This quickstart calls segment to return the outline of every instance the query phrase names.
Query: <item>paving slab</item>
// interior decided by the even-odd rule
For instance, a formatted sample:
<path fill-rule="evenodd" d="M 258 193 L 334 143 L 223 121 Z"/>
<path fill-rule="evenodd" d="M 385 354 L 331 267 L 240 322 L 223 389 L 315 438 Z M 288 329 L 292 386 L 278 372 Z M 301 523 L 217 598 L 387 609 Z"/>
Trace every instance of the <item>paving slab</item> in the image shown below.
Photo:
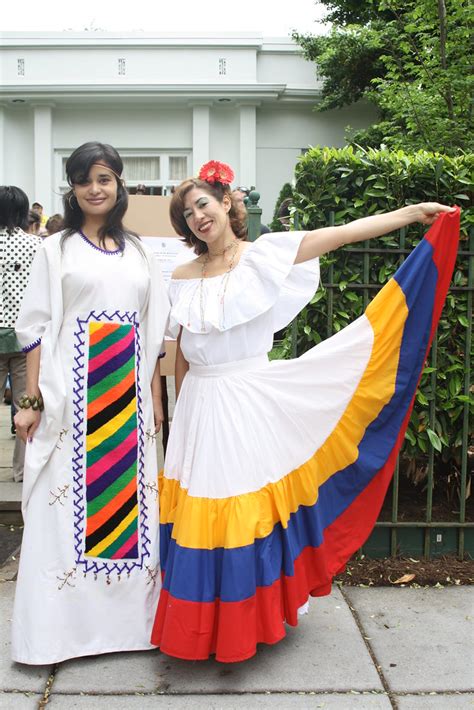
<path fill-rule="evenodd" d="M 173 696 L 167 695 L 139 696 L 135 695 L 115 696 L 113 700 L 113 710 L 238 710 L 242 709 L 249 710 L 271 709 L 280 710 L 315 710 L 321 708 L 325 710 L 391 710 L 391 703 L 385 695 L 319 694 L 314 693 L 290 694 L 269 694 L 215 695 L 187 695 Z M 52 693 L 49 705 L 52 710 L 99 710 L 111 707 L 110 697 L 100 696 L 59 695 Z"/>
<path fill-rule="evenodd" d="M 17 503 L 21 503 L 22 488 L 22 484 L 13 481 L 10 476 L 10 479 L 5 481 L 0 481 L 0 503 L 9 503 L 13 502 Z M 4 473 L 7 469 L 3 469 Z"/>
<path fill-rule="evenodd" d="M 0 405 L 0 517 L 3 522 L 21 522 L 20 512 L 21 508 L 22 484 L 13 481 L 12 463 L 15 437 L 11 435 L 10 428 L 10 407 Z"/>
<path fill-rule="evenodd" d="M 0 691 L 28 691 L 43 694 L 47 679 L 50 672 L 50 666 L 28 666 L 11 662 L 11 646 L 10 642 L 13 601 L 15 584 L 8 581 L 0 583 Z"/>
<path fill-rule="evenodd" d="M 9 559 L 1 566 L 0 571 L 0 584 L 3 582 L 13 582 L 16 580 L 18 573 L 18 561 L 21 556 L 17 553 L 16 555 L 11 555 Z"/>
<path fill-rule="evenodd" d="M 399 696 L 396 698 L 399 710 L 473 710 L 474 706 L 474 694 L 467 694 L 451 695 L 443 694 L 428 694 L 415 696 L 413 695 Z"/>
<path fill-rule="evenodd" d="M 328 691 L 337 692 L 355 690 L 383 690 L 379 677 L 350 612 L 339 590 L 335 588 L 329 597 L 311 600 L 309 614 L 301 620 L 298 628 L 289 628 L 287 638 L 274 646 L 260 646 L 256 656 L 244 663 L 222 664 L 213 660 L 192 662 L 171 658 L 157 651 L 109 655 L 66 662 L 60 666 L 54 682 L 54 692 L 114 694 L 119 689 L 125 693 L 162 691 L 168 693 L 227 693 L 281 691 Z"/>
<path fill-rule="evenodd" d="M 11 430 L 10 407 L 2 406 L 0 403 L 0 481 L 8 480 L 9 481 L 13 479 L 12 472 L 12 463 L 15 440 L 15 436 L 11 434 Z"/>
<path fill-rule="evenodd" d="M 404 588 L 400 589 L 384 588 L 346 588 L 346 593 L 357 612 L 390 688 L 393 692 L 446 691 L 474 690 L 474 588 L 466 586 L 422 589 Z"/>
<path fill-rule="evenodd" d="M 5 415 L 0 411 L 0 467 L 12 468 L 12 459 L 15 440 L 15 436 L 11 434 L 10 427 L 5 426 L 1 418 Z"/>
<path fill-rule="evenodd" d="M 21 543 L 23 531 L 23 527 L 4 524 L 0 523 L 0 567 L 18 551 Z"/>
<path fill-rule="evenodd" d="M 35 709 L 37 710 L 39 702 L 43 696 L 38 694 L 30 693 L 0 693 L 0 710 L 31 710 Z"/>
<path fill-rule="evenodd" d="M 7 561 L 1 566 L 0 571 L 0 583 L 9 581 L 7 582 L 15 581 L 17 577 L 18 572 L 19 556 L 19 552 L 14 553 L 16 554 L 11 555 Z"/>
<path fill-rule="evenodd" d="M 0 480 L 13 480 L 12 467 L 13 450 L 14 448 L 13 443 L 14 439 L 11 436 L 12 443 L 6 439 L 6 434 L 3 428 L 0 428 Z M 7 435 L 10 439 L 10 434 Z"/>

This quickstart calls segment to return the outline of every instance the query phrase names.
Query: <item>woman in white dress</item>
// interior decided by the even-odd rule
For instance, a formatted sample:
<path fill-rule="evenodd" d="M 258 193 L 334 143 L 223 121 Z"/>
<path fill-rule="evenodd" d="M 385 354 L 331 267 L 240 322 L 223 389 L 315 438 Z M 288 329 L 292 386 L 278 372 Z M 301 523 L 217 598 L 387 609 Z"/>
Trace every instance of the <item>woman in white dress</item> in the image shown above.
<path fill-rule="evenodd" d="M 48 664 L 83 655 L 150 648 L 149 635 L 160 584 L 159 570 L 155 435 L 162 421 L 159 357 L 169 306 L 158 262 L 137 237 L 127 232 L 121 223 L 129 200 L 121 177 L 123 163 L 113 147 L 89 142 L 75 150 L 65 164 L 70 190 L 65 196 L 65 230 L 46 239 L 38 252 L 16 326 L 17 336 L 27 354 L 27 384 L 23 407 L 15 418 L 18 435 L 27 441 L 23 498 L 24 532 L 13 618 L 12 659 L 25 664 Z"/>
<path fill-rule="evenodd" d="M 456 254 L 459 211 L 436 203 L 422 203 L 338 227 L 264 235 L 251 244 L 243 240 L 245 229 L 230 195 L 231 169 L 213 160 L 200 171 L 200 179 L 187 180 L 178 187 L 171 202 L 171 222 L 199 256 L 175 270 L 170 286 L 171 324 L 178 338 L 176 377 L 178 396 L 160 488 L 161 562 L 164 578 L 151 640 L 165 653 L 185 659 L 206 659 L 211 653 L 222 662 L 242 661 L 254 654 L 258 642 L 275 643 L 285 635 L 285 622 L 294 625 L 309 596 L 329 594 L 333 577 L 370 534 L 380 509 L 403 437 L 418 381 L 449 282 Z M 434 227 L 358 320 L 296 360 L 268 362 L 274 332 L 287 325 L 313 296 L 318 282 L 318 257 L 336 247 L 381 235 L 417 221 Z"/>

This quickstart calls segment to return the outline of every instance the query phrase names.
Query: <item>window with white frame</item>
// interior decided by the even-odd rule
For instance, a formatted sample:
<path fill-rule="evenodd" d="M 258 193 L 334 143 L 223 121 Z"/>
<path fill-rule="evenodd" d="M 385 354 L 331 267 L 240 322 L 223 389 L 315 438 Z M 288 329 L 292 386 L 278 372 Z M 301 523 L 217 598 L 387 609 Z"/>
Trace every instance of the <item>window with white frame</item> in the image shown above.
<path fill-rule="evenodd" d="M 127 188 L 131 193 L 135 192 L 137 185 L 145 185 L 147 194 L 162 195 L 171 194 L 175 187 L 189 175 L 191 153 L 186 151 L 135 151 L 123 149 L 118 149 L 124 165 L 123 177 Z M 69 188 L 67 183 L 65 167 L 68 158 L 72 150 L 57 151 L 56 160 L 57 210 L 61 212 L 61 197 Z"/>
<path fill-rule="evenodd" d="M 169 176 L 170 180 L 174 181 L 181 182 L 188 176 L 188 156 L 169 156 Z"/>
<path fill-rule="evenodd" d="M 151 182 L 160 182 L 161 173 L 160 169 L 161 165 L 161 156 L 129 156 L 123 155 L 122 158 L 124 167 L 123 176 L 127 184 L 130 183 L 130 185 L 136 181 L 140 183 Z"/>

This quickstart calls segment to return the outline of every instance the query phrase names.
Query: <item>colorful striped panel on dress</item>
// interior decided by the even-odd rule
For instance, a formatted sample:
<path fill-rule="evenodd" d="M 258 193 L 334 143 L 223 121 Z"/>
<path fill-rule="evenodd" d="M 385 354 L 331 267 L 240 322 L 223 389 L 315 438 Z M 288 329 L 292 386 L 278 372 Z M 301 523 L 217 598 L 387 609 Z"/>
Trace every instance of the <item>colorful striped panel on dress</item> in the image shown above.
<path fill-rule="evenodd" d="M 204 659 L 214 652 L 218 661 L 242 661 L 255 654 L 257 642 L 275 643 L 285 635 L 284 624 L 297 625 L 297 610 L 309 597 L 329 594 L 333 577 L 342 570 L 348 559 L 367 539 L 379 514 L 405 434 L 421 373 L 444 302 L 456 258 L 459 234 L 459 210 L 439 217 L 418 246 L 369 305 L 363 316 L 371 325 L 374 341 L 369 361 L 343 415 L 323 445 L 303 465 L 260 490 L 221 500 L 189 496 L 176 480 L 160 478 L 161 559 L 164 580 L 151 640 L 165 653 L 187 659 Z"/>
<path fill-rule="evenodd" d="M 128 324 L 90 322 L 87 395 L 86 472 L 86 556 L 117 560 L 138 558 L 137 446 L 136 382 L 135 367 L 135 326 Z"/>

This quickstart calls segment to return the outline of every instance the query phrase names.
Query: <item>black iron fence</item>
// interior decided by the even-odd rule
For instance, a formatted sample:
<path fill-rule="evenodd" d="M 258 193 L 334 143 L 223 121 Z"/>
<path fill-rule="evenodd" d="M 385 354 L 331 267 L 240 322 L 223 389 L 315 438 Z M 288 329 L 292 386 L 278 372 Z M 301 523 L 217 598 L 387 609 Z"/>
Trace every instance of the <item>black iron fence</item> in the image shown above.
<path fill-rule="evenodd" d="M 423 511 L 423 515 L 413 516 L 413 505 L 409 516 L 406 511 L 407 497 L 401 500 L 400 493 L 401 485 L 405 483 L 400 470 L 400 455 L 397 461 L 393 478 L 381 515 L 371 536 L 363 548 L 363 553 L 373 557 L 394 556 L 398 554 L 419 555 L 429 558 L 448 553 L 456 553 L 461 559 L 467 554 L 474 558 L 474 522 L 467 514 L 467 501 L 472 500 L 468 469 L 470 436 L 469 399 L 472 393 L 471 365 L 474 277 L 474 230 L 466 247 L 458 252 L 458 264 L 463 262 L 464 271 L 467 265 L 467 285 L 452 284 L 450 289 L 453 294 L 465 293 L 467 300 L 467 319 L 464 342 L 464 376 L 462 384 L 463 408 L 461 423 L 461 453 L 460 476 L 456 505 L 459 509 L 443 516 L 442 511 L 433 516 L 433 494 L 436 476 L 435 465 L 435 448 L 431 441 L 427 442 L 426 460 L 426 476 L 423 481 L 425 497 L 424 505 L 418 505 L 418 512 Z M 362 295 L 364 308 L 382 286 L 372 280 L 372 260 L 383 255 L 392 254 L 394 261 L 401 262 L 410 252 L 405 243 L 406 231 L 402 228 L 398 234 L 398 247 L 374 246 L 374 242 L 364 242 L 357 246 L 343 248 L 361 262 L 362 281 L 350 284 L 351 288 Z M 322 286 L 325 292 L 326 303 L 320 302 L 327 314 L 326 333 L 322 336 L 327 337 L 333 335 L 335 294 L 339 291 L 340 285 L 334 281 L 334 263 L 330 261 L 323 275 Z M 435 334 L 429 358 L 431 394 L 429 405 L 429 428 L 434 431 L 439 404 L 437 396 L 437 378 L 438 334 Z M 253 241 L 259 234 L 261 210 L 258 206 L 259 193 L 252 193 L 248 202 L 249 220 L 249 236 Z M 297 355 L 297 329 L 295 320 L 291 327 L 291 348 L 293 357 Z M 334 213 L 329 215 L 329 224 L 334 223 Z"/>

